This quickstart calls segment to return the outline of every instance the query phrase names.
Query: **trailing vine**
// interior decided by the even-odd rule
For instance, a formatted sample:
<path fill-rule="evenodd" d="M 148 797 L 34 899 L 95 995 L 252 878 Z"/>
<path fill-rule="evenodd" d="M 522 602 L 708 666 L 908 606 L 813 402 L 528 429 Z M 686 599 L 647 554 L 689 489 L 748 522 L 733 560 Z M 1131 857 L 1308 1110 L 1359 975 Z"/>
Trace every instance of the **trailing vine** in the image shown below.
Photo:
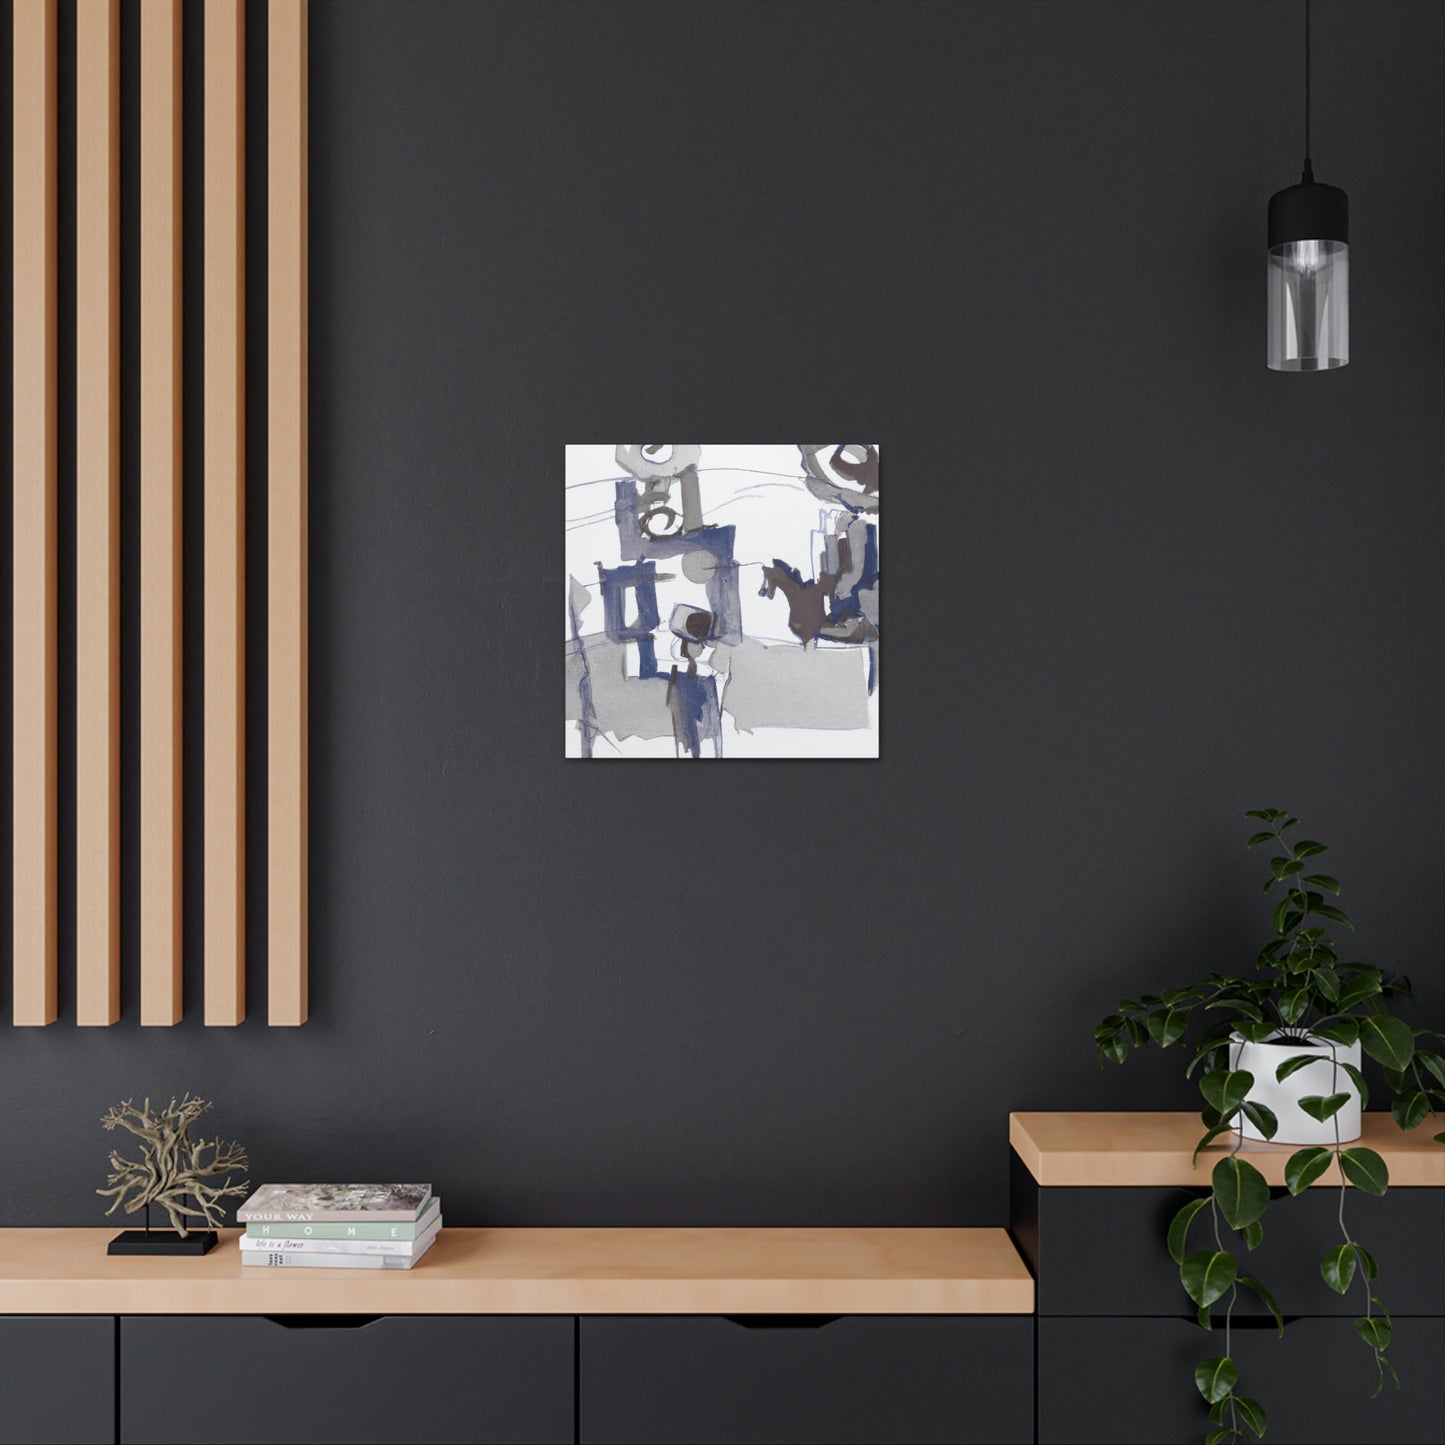
<path fill-rule="evenodd" d="M 1231 1230 L 1248 1253 L 1261 1244 L 1271 1191 L 1261 1172 L 1240 1156 L 1240 1126 L 1245 1119 L 1268 1141 L 1278 1132 L 1278 1118 L 1252 1095 L 1256 1081 L 1250 1071 L 1232 1067 L 1232 1041 L 1329 1047 L 1330 1094 L 1302 1096 L 1298 1107 L 1321 1124 L 1333 1122 L 1334 1145 L 1299 1148 L 1284 1163 L 1288 1194 L 1297 1196 L 1333 1167 L 1338 1171 L 1340 1243 L 1324 1251 L 1319 1270 L 1326 1286 L 1343 1296 L 1359 1281 L 1365 1308 L 1354 1329 L 1373 1354 L 1379 1394 L 1387 1375 L 1400 1384 L 1388 1354 L 1394 1323 L 1374 1287 L 1379 1266 L 1346 1222 L 1349 1187 L 1382 1197 L 1390 1185 L 1387 1166 L 1377 1151 L 1341 1141 L 1338 1114 L 1357 1092 L 1364 1109 L 1370 1090 L 1361 1070 L 1339 1055 L 1356 1044 L 1382 1069 L 1397 1127 L 1411 1131 L 1445 1107 L 1445 1033 L 1413 1028 L 1390 1011 L 1393 1000 L 1414 1001 L 1408 980 L 1366 963 L 1341 961 L 1328 929 L 1331 924 L 1353 931 L 1351 919 L 1336 903 L 1342 884 L 1312 861 L 1329 850 L 1322 842 L 1286 838 L 1300 820 L 1273 807 L 1245 814 L 1263 825 L 1249 837 L 1246 847 L 1275 846 L 1263 892 L 1280 891 L 1271 915 L 1272 936 L 1258 952 L 1252 978 L 1213 972 L 1201 982 L 1124 1000 L 1093 1031 L 1100 1061 L 1122 1063 L 1133 1048 L 1169 1048 L 1196 1034 L 1185 1077 L 1200 1071 L 1203 1131 L 1193 1157 L 1223 1135 L 1233 1134 L 1229 1152 L 1213 1166 L 1209 1192 L 1184 1204 L 1168 1226 L 1166 1245 L 1201 1326 L 1212 1331 L 1216 1306 L 1223 1310 L 1224 1353 L 1203 1359 L 1195 1370 L 1195 1383 L 1215 1428 L 1206 1435 L 1206 1445 L 1264 1437 L 1268 1416 L 1257 1398 L 1239 1393 L 1239 1371 L 1232 1355 L 1233 1316 L 1241 1287 L 1255 1294 L 1273 1317 L 1280 1336 L 1286 1326 L 1278 1304 L 1264 1283 L 1239 1269 L 1239 1245 L 1224 1235 Z M 1213 1247 L 1190 1250 L 1190 1228 L 1207 1207 Z M 1276 1069 L 1277 1082 L 1322 1059 L 1318 1052 L 1289 1056 Z M 1434 1140 L 1445 1145 L 1445 1129 Z"/>

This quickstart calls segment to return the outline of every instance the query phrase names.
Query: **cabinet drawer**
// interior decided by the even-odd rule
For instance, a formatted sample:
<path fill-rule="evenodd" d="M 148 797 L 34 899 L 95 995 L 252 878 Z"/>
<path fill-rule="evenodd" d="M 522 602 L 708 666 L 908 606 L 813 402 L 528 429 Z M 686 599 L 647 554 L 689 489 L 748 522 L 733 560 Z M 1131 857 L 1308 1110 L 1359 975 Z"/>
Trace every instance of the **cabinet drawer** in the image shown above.
<path fill-rule="evenodd" d="M 1180 1315 L 1190 1308 L 1164 1244 L 1168 1222 L 1185 1201 L 1205 1191 L 1158 1187 L 1096 1188 L 1038 1186 L 1016 1155 L 1013 1159 L 1011 1225 L 1015 1241 L 1036 1275 L 1039 1315 Z M 1350 1189 L 1346 1215 L 1353 1235 L 1376 1257 L 1380 1267 L 1379 1291 L 1394 1315 L 1439 1314 L 1445 1295 L 1445 1189 L 1401 1187 L 1381 1199 Z M 1312 1187 L 1296 1198 L 1277 1191 L 1264 1220 L 1264 1242 L 1251 1254 L 1231 1232 L 1224 1235 L 1247 1273 L 1261 1280 L 1274 1294 L 1286 1315 L 1358 1315 L 1358 1292 L 1342 1298 L 1326 1288 L 1318 1264 L 1324 1251 L 1340 1242 L 1337 1189 Z M 1241 1291 L 1237 1314 L 1264 1316 L 1264 1308 L 1248 1291 Z M 1194 1248 L 1207 1247 L 1207 1214 L 1196 1219 L 1191 1241 Z"/>
<path fill-rule="evenodd" d="M 1445 1319 L 1397 1317 L 1390 1356 L 1403 1381 L 1399 1391 L 1389 1382 L 1377 1399 L 1370 1398 L 1377 1379 L 1372 1357 L 1346 1318 L 1300 1319 L 1289 1324 L 1282 1341 L 1271 1328 L 1235 1330 L 1230 1350 L 1240 1369 L 1240 1392 L 1257 1399 L 1268 1413 L 1268 1445 L 1352 1445 L 1364 1441 L 1435 1445 L 1445 1437 L 1445 1394 L 1440 1387 L 1440 1363 L 1445 1354 Z M 1039 1445 L 1169 1445 L 1172 1441 L 1196 1445 L 1213 1426 L 1193 1382 L 1193 1369 L 1201 1359 L 1224 1352 L 1223 1333 L 1206 1333 L 1189 1319 L 1125 1319 L 1043 1318 L 1039 1325 Z"/>
<path fill-rule="evenodd" d="M 126 1317 L 121 1320 L 121 1440 L 125 1442 L 309 1442 L 571 1442 L 574 1431 L 574 1321 L 569 1317 L 518 1318 L 427 1316 L 360 1317 Z"/>
<path fill-rule="evenodd" d="M 63 1445 L 113 1441 L 115 1429 L 115 1320 L 111 1317 L 68 1317 L 18 1316 L 0 1318 L 0 1442 L 7 1445 Z"/>
<path fill-rule="evenodd" d="M 1029 1316 L 800 1318 L 784 1316 L 582 1318 L 578 1339 L 582 1442 L 726 1442 L 730 1445 L 795 1442 L 989 1442 L 994 1445 L 1033 1440 L 1033 1320 Z"/>

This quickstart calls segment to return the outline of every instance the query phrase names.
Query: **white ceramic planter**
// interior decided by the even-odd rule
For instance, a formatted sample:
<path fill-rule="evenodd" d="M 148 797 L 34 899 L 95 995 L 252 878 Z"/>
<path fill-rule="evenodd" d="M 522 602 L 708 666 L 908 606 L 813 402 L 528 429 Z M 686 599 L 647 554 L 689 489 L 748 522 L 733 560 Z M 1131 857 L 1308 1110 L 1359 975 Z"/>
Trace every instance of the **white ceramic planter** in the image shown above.
<path fill-rule="evenodd" d="M 1304 1045 L 1293 1043 L 1252 1043 L 1233 1033 L 1230 1046 L 1230 1069 L 1249 1071 L 1255 1079 L 1248 1100 L 1269 1107 L 1279 1122 L 1274 1142 L 1303 1145 L 1325 1145 L 1357 1139 L 1362 1131 L 1360 1097 L 1347 1072 L 1334 1066 L 1332 1058 L 1359 1068 L 1362 1054 L 1358 1043 L 1348 1047 L 1321 1042 Z M 1349 1093 L 1350 1099 L 1333 1118 L 1321 1123 L 1300 1109 L 1297 1100 L 1312 1095 L 1327 1096 L 1336 1093 Z M 1280 1083 L 1275 1077 L 1278 1065 L 1301 1054 L 1319 1055 L 1321 1063 L 1304 1066 Z M 1264 1136 L 1242 1115 L 1236 1127 L 1243 1137 L 1260 1141 Z"/>

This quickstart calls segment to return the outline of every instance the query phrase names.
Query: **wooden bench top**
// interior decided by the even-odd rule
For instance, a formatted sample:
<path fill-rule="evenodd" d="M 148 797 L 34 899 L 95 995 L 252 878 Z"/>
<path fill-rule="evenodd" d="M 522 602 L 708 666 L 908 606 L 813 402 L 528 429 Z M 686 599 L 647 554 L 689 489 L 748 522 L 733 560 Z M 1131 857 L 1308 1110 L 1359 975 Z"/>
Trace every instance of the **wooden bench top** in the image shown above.
<path fill-rule="evenodd" d="M 1207 1186 L 1213 1165 L 1232 1147 L 1233 1135 L 1224 1135 L 1200 1153 L 1197 1168 L 1190 1159 L 1204 1128 L 1196 1112 L 1029 1112 L 1010 1115 L 1010 1142 L 1039 1185 L 1071 1187 L 1146 1186 Z M 1374 1149 L 1386 1160 L 1392 1187 L 1445 1187 L 1445 1146 L 1432 1141 L 1439 1128 L 1430 1119 L 1410 1133 L 1400 1132 L 1389 1113 L 1367 1112 L 1363 1117 L 1363 1134 L 1355 1143 Z M 1283 1163 L 1301 1146 L 1244 1140 L 1240 1150 L 1273 1187 L 1284 1185 Z M 1311 1187 L 1339 1186 L 1339 1173 L 1334 1163 Z"/>
<path fill-rule="evenodd" d="M 1029 1314 L 1034 1304 L 1033 1280 L 1003 1228 L 444 1229 L 432 1249 L 411 1270 L 243 1268 L 234 1228 L 207 1257 L 107 1257 L 104 1248 L 117 1229 L 34 1228 L 0 1230 L 0 1314 L 909 1314 Z"/>

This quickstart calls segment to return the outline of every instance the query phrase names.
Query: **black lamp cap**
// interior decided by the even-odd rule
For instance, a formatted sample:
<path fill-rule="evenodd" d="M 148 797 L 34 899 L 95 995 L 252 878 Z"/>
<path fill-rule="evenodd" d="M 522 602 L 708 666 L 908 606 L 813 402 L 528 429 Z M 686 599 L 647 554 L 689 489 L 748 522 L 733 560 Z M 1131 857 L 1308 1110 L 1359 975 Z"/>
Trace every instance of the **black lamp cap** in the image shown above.
<path fill-rule="evenodd" d="M 1308 173 L 1306 179 L 1271 196 L 1268 207 L 1268 248 L 1295 241 L 1315 239 L 1348 243 L 1348 197 L 1339 187 L 1315 182 Z"/>

